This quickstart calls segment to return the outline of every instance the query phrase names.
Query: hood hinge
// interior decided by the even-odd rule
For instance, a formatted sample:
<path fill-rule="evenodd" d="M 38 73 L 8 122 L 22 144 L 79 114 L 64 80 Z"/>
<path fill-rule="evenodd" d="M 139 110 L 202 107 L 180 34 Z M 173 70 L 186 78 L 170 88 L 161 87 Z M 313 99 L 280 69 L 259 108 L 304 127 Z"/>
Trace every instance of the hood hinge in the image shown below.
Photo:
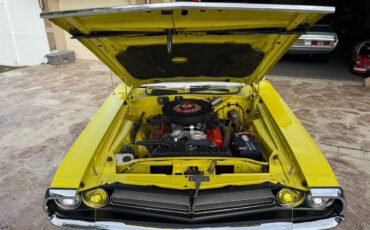
<path fill-rule="evenodd" d="M 251 113 L 252 115 L 256 115 L 257 105 L 260 102 L 261 98 L 260 100 L 259 89 L 259 82 L 260 82 L 259 80 L 256 84 L 252 84 L 252 93 L 251 95 L 253 103 L 252 104 L 252 108 Z"/>
<path fill-rule="evenodd" d="M 135 111 L 133 102 L 134 100 L 134 91 L 132 87 L 129 88 L 125 82 L 125 96 L 124 101 L 125 99 L 124 105 L 125 103 L 128 107 L 128 111 L 130 116 L 135 116 Z"/>

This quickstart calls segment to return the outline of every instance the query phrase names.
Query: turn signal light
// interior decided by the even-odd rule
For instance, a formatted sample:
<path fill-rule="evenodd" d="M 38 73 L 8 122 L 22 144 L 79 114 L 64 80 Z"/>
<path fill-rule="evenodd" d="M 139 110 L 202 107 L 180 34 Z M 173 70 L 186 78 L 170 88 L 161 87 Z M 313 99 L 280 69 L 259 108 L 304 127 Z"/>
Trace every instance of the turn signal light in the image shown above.
<path fill-rule="evenodd" d="M 287 207 L 293 207 L 297 206 L 303 202 L 304 200 L 304 196 L 302 192 L 295 190 L 288 189 L 284 188 L 279 191 L 276 198 L 277 198 L 277 202 L 282 206 Z"/>
<path fill-rule="evenodd" d="M 99 208 L 103 207 L 108 203 L 109 197 L 108 193 L 104 190 L 99 188 L 93 190 L 84 192 L 82 198 L 82 200 L 84 203 L 86 205 L 93 208 Z"/>

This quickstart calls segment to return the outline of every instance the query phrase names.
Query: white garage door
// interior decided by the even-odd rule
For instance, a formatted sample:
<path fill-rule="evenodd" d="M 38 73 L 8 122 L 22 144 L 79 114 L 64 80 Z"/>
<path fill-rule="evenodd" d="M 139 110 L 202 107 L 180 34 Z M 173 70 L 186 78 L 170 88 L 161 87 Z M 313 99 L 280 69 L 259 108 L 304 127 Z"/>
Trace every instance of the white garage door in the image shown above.
<path fill-rule="evenodd" d="M 45 30 L 44 21 L 39 16 L 41 11 L 37 0 L 0 0 L 0 65 L 8 65 L 15 66 L 40 64 L 45 54 L 49 52 L 48 43 Z"/>

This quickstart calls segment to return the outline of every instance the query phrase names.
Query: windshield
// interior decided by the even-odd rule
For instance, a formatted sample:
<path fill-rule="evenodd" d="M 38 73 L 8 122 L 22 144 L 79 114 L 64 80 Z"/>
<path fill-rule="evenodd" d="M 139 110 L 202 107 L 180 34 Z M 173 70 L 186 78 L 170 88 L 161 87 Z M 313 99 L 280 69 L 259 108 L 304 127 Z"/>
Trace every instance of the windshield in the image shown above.
<path fill-rule="evenodd" d="M 359 52 L 359 54 L 368 55 L 370 55 L 370 46 L 368 46 L 364 45 L 364 47 L 363 45 Z"/>

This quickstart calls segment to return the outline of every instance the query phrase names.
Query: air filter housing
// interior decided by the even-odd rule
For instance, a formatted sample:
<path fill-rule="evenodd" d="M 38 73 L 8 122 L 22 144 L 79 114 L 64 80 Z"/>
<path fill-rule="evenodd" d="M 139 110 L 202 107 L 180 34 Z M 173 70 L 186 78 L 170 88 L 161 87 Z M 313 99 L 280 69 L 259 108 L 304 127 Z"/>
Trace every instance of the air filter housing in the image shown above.
<path fill-rule="evenodd" d="M 178 99 L 167 104 L 163 106 L 162 111 L 165 116 L 168 117 L 171 122 L 177 124 L 193 124 L 206 122 L 209 118 L 210 114 L 212 110 L 212 106 L 207 102 L 202 100 L 192 99 Z"/>

